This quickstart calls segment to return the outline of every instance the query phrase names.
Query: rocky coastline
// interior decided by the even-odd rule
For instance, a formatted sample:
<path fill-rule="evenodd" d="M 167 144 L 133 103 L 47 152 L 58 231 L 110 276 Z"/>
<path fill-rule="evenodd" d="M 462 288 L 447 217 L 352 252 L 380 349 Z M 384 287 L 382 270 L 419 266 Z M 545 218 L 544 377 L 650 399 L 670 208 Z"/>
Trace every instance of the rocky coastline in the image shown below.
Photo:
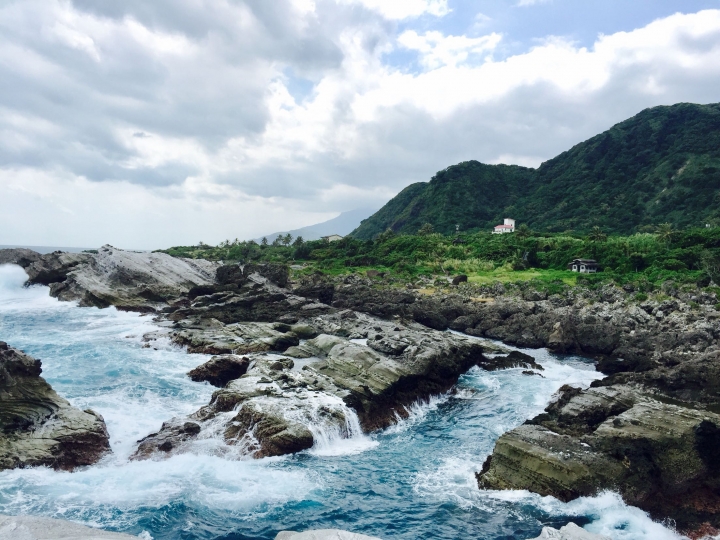
<path fill-rule="evenodd" d="M 205 380 L 218 387 L 209 404 L 187 417 L 168 419 L 160 431 L 140 440 L 135 459 L 157 458 L 191 450 L 194 441 L 213 434 L 259 458 L 307 449 L 328 433 L 343 437 L 386 427 L 405 415 L 408 404 L 450 389 L 471 366 L 494 370 L 518 365 L 535 374 L 541 369 L 528 357 L 508 355 L 488 340 L 499 340 L 511 345 L 588 355 L 607 376 L 587 389 L 563 387 L 544 413 L 502 436 L 477 478 L 481 489 L 526 489 L 566 501 L 610 488 L 657 519 L 673 519 L 681 531 L 711 531 L 720 524 L 720 366 L 720 317 L 717 294 L 665 284 L 662 291 L 644 298 L 630 287 L 568 288 L 556 295 L 522 286 L 476 286 L 458 280 L 456 285 L 400 284 L 378 275 L 331 278 L 317 274 L 291 280 L 287 267 L 281 265 L 227 264 L 173 258 L 163 254 L 132 253 L 105 246 L 96 253 L 38 255 L 0 252 L 0 260 L 22 265 L 34 283 L 49 285 L 52 296 L 100 307 L 108 305 L 154 314 L 161 330 L 145 337 L 149 342 L 163 335 L 193 351 L 218 356 L 189 374 L 195 380 Z"/>

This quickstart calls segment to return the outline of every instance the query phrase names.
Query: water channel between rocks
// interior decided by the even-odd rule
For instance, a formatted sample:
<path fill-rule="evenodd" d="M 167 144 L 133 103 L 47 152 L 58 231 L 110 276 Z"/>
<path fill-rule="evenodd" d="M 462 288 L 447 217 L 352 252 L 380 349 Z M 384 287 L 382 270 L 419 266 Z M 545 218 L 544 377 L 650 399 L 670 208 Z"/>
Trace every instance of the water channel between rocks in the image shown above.
<path fill-rule="evenodd" d="M 321 445 L 291 457 L 249 460 L 217 439 L 200 440 L 192 452 L 160 461 L 128 461 L 137 440 L 154 431 L 173 416 L 190 413 L 208 402 L 214 387 L 190 381 L 184 374 L 208 357 L 189 354 L 167 343 L 145 348 L 142 335 L 156 329 L 150 318 L 110 309 L 82 308 L 50 298 L 46 287 L 21 288 L 26 274 L 17 266 L 0 266 L 0 339 L 42 360 L 44 376 L 57 392 L 81 408 L 92 408 L 105 416 L 114 453 L 99 464 L 70 474 L 41 468 L 0 472 L 0 513 L 38 515 L 61 518 L 153 539 L 272 539 L 279 530 L 339 527 L 388 539 L 524 539 L 536 536 L 543 525 L 561 526 L 570 520 L 616 539 L 674 540 L 678 536 L 610 493 L 566 503 L 520 491 L 493 492 L 477 490 L 474 476 L 500 435 L 541 411 L 561 384 L 586 385 L 600 376 L 588 360 L 572 356 L 558 356 L 543 350 L 524 350 L 544 366 L 543 377 L 523 375 L 521 368 L 490 373 L 473 367 L 452 392 L 413 407 L 410 418 L 382 432 L 341 440 L 320 432 Z"/>

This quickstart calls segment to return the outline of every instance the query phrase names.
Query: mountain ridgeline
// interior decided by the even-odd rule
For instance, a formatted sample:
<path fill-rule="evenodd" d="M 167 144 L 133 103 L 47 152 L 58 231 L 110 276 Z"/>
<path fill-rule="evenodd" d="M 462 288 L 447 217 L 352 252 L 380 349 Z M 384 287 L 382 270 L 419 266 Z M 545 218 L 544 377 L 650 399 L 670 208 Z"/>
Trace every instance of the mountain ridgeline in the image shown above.
<path fill-rule="evenodd" d="M 661 223 L 670 223 L 677 228 L 720 222 L 720 104 L 700 105 L 683 103 L 675 105 L 650 108 L 546 162 L 536 169 L 510 165 L 488 165 L 473 161 L 457 164 L 437 173 L 430 181 L 411 184 L 355 230 L 352 235 L 361 239 L 370 239 L 389 228 L 396 232 L 414 234 L 424 223 L 430 223 L 438 233 L 451 234 L 459 224 L 461 231 L 489 230 L 508 216 L 536 230 L 552 232 L 572 231 L 585 232 L 597 226 L 609 233 L 627 234 Z"/>

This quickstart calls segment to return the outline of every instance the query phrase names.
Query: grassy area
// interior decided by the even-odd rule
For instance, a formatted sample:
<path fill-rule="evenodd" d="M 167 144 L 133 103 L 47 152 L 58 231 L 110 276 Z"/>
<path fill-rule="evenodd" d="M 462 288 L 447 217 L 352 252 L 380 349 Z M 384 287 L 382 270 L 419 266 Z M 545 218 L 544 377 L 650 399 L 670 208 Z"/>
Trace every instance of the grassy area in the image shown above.
<path fill-rule="evenodd" d="M 502 267 L 491 271 L 479 272 L 468 275 L 468 282 L 482 285 L 497 282 L 507 283 L 512 282 L 537 280 L 545 282 L 555 282 L 560 281 L 570 286 L 574 286 L 577 284 L 578 274 L 565 270 L 547 270 L 543 269 L 513 270 L 506 267 Z"/>

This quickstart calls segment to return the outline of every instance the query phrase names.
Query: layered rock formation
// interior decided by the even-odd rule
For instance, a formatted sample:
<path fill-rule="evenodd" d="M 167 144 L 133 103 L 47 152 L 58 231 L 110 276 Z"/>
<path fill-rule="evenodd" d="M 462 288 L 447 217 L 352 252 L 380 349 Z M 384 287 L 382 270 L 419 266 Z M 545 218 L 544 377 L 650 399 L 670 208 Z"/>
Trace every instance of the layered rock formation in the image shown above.
<path fill-rule="evenodd" d="M 29 276 L 28 284 L 41 284 L 50 286 L 50 295 L 63 300 L 79 301 L 80 306 L 106 307 L 113 305 L 121 309 L 152 312 L 195 287 L 213 283 L 219 263 L 202 260 L 178 259 L 162 253 L 137 252 L 122 250 L 107 245 L 92 253 L 76 253 L 54 252 L 43 256 L 28 250 L 0 250 L 0 259 L 22 266 Z"/>
<path fill-rule="evenodd" d="M 91 410 L 82 411 L 73 407 L 65 400 L 56 394 L 47 382 L 41 377 L 41 362 L 0 341 L 0 470 L 5 469 L 43 465 L 64 470 L 71 470 L 77 467 L 96 463 L 101 457 L 110 451 L 108 435 L 103 418 Z"/>

